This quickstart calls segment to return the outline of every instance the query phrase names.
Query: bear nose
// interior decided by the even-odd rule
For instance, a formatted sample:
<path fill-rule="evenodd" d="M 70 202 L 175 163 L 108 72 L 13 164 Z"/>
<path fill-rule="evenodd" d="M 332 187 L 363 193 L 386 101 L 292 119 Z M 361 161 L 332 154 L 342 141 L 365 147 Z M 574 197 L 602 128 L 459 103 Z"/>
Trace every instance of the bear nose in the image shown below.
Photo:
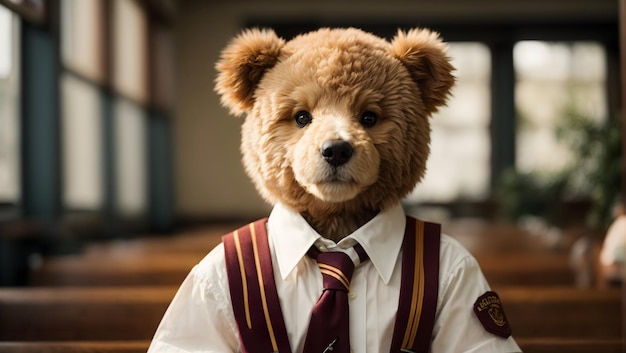
<path fill-rule="evenodd" d="M 351 158 L 353 151 L 352 145 L 348 142 L 341 140 L 328 140 L 323 143 L 321 147 L 321 153 L 326 162 L 333 166 L 337 167 L 347 162 Z"/>

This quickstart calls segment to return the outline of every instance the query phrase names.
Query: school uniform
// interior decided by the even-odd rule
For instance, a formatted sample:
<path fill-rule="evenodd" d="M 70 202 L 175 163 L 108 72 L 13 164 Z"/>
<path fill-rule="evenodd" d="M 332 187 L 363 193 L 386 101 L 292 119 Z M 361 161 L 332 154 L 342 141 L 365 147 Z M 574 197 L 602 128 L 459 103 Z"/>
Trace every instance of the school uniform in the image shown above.
<path fill-rule="evenodd" d="M 302 352 L 312 310 L 321 294 L 322 277 L 315 261 L 306 255 L 312 246 L 321 251 L 341 251 L 350 256 L 357 265 L 352 276 L 349 294 L 350 345 L 353 352 L 377 353 L 390 352 L 399 303 L 402 276 L 403 242 L 408 221 L 400 205 L 390 208 L 338 243 L 323 238 L 298 214 L 277 203 L 265 224 L 275 286 L 282 314 L 282 323 L 292 352 Z M 433 313 L 431 338 L 429 344 L 431 353 L 455 352 L 521 352 L 510 333 L 510 327 L 501 311 L 502 305 L 496 295 L 490 289 L 475 259 L 453 238 L 442 234 L 438 243 L 438 272 L 436 276 L 436 307 Z M 226 264 L 224 244 L 220 244 L 195 266 L 182 284 L 159 325 L 148 352 L 242 352 L 238 325 L 243 325 L 235 319 Z M 360 244 L 369 259 L 361 262 L 354 244 Z M 486 315 L 495 308 L 496 317 Z M 426 257 L 432 255 L 424 249 Z"/>

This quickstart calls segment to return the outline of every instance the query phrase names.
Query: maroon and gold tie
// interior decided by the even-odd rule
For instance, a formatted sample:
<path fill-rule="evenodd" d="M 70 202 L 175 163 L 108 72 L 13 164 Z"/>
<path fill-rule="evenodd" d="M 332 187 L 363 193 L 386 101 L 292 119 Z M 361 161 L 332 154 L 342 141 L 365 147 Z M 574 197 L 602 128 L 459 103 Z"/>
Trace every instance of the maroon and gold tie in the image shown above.
<path fill-rule="evenodd" d="M 314 247 L 307 254 L 317 261 L 323 280 L 323 292 L 313 309 L 304 347 L 304 353 L 350 353 L 349 325 L 349 311 L 348 294 L 350 287 L 350 282 L 355 266 L 350 257 L 342 252 L 321 252 Z M 363 261 L 367 258 L 358 244 L 355 249 Z"/>

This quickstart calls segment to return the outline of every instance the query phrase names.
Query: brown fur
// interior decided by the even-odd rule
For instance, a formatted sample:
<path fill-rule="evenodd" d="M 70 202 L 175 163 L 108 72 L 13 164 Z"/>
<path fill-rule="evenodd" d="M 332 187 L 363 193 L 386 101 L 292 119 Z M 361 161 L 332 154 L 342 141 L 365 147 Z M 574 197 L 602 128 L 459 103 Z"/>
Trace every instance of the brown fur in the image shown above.
<path fill-rule="evenodd" d="M 264 198 L 271 203 L 280 202 L 300 213 L 323 236 L 338 241 L 360 227 L 382 210 L 397 203 L 411 191 L 424 175 L 429 152 L 430 132 L 429 116 L 445 103 L 454 82 L 453 69 L 437 34 L 427 30 L 400 31 L 391 42 L 353 28 L 343 29 L 323 29 L 299 36 L 286 43 L 270 30 L 247 30 L 229 44 L 217 65 L 216 91 L 221 95 L 222 103 L 234 114 L 248 113 L 242 128 L 241 147 L 245 169 Z M 320 147 L 323 141 L 341 139 L 352 143 L 354 152 L 349 162 L 336 168 L 330 167 L 321 156 Z M 294 117 L 298 111 L 309 111 L 314 119 L 302 129 L 295 124 Z M 379 119 L 375 126 L 367 128 L 360 124 L 359 117 L 366 111 L 374 112 Z"/>

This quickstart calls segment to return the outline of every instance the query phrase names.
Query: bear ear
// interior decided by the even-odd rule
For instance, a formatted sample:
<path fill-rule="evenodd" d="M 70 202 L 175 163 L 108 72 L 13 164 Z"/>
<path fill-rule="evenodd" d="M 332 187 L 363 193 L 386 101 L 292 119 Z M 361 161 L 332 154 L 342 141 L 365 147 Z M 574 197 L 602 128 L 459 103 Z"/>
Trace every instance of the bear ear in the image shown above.
<path fill-rule="evenodd" d="M 248 29 L 233 39 L 222 52 L 220 59 L 215 66 L 218 72 L 215 89 L 220 96 L 222 104 L 229 109 L 232 114 L 239 115 L 250 110 L 254 103 L 254 92 L 265 72 L 277 63 L 285 41 L 277 36 L 273 30 Z"/>
<path fill-rule="evenodd" d="M 444 105 L 456 78 L 451 74 L 454 69 L 446 52 L 446 46 L 441 40 L 438 34 L 426 29 L 413 29 L 406 32 L 399 30 L 391 42 L 391 53 L 402 62 L 409 72 L 412 78 L 420 88 L 422 100 L 429 112 L 433 113 L 437 111 L 440 106 Z"/>

